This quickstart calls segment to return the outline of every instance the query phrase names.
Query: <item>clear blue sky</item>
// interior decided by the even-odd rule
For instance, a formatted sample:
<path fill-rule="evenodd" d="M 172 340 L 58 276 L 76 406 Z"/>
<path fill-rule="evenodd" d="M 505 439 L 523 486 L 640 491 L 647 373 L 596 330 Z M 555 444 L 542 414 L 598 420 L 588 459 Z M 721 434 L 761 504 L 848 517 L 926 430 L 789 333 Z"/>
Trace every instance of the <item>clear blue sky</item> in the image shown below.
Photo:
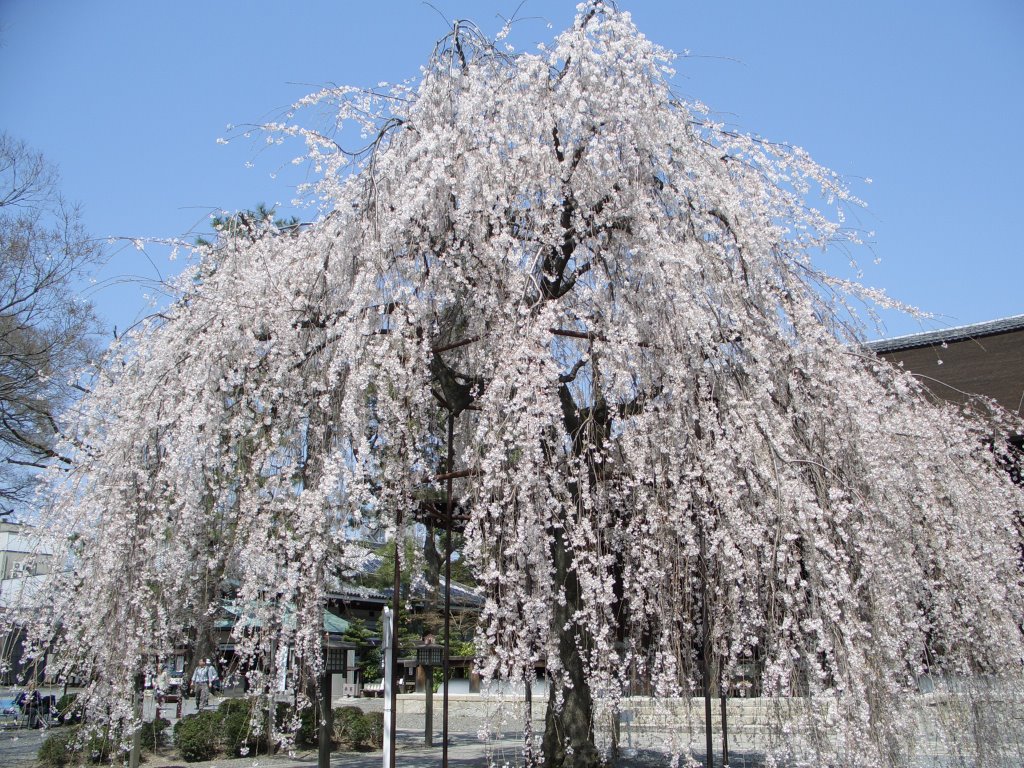
<path fill-rule="evenodd" d="M 823 0 L 700 2 L 685 0 L 622 0 L 642 32 L 670 49 L 691 54 L 677 62 L 677 91 L 705 102 L 722 118 L 741 129 L 805 147 L 818 161 L 851 178 L 855 190 L 870 202 L 860 224 L 876 232 L 870 250 L 860 254 L 866 282 L 940 316 L 938 328 L 1024 313 L 1024 247 L 1018 226 L 1024 221 L 1024 154 L 1015 146 L 1024 122 L 1024 3 L 1013 0 L 827 2 Z M 280 162 L 260 151 L 260 139 L 218 145 L 227 124 L 256 123 L 276 115 L 289 103 L 327 82 L 367 85 L 413 77 L 448 27 L 443 17 L 473 19 L 490 34 L 515 12 L 520 0 L 434 0 L 432 7 L 417 0 L 275 2 L 230 0 L 154 3 L 123 0 L 0 0 L 0 127 L 29 142 L 62 168 L 64 193 L 83 204 L 86 224 L 95 236 L 174 237 L 207 230 L 210 211 L 277 203 L 288 213 L 294 179 L 272 177 Z M 513 41 L 529 50 L 571 23 L 573 0 L 525 0 Z M 105 277 L 121 274 L 147 276 L 174 271 L 161 250 L 117 247 Z M 109 324 L 123 327 L 140 312 L 142 288 L 95 291 L 93 297 Z M 915 320 L 887 316 L 888 336 L 920 330 Z"/>

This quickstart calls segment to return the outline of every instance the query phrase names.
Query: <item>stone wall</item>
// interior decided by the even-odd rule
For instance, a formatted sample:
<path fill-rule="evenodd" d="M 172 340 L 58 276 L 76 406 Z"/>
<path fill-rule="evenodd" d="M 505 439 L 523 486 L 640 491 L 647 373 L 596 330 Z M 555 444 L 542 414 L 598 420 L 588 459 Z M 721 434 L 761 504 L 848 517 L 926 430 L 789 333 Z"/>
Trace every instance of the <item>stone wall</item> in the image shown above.
<path fill-rule="evenodd" d="M 958 748 L 949 744 L 942 734 L 961 734 L 972 729 L 983 735 L 989 747 L 1001 753 L 1024 756 L 1024 700 L 1018 695 L 991 698 L 982 710 L 963 697 L 947 693 L 932 693 L 915 696 L 911 716 L 917 719 L 918 737 L 913 749 L 919 755 L 942 755 Z M 789 743 L 809 747 L 813 741 L 831 742 L 840 729 L 829 727 L 836 722 L 835 700 L 769 698 L 727 699 L 727 720 L 730 750 L 760 752 L 770 748 L 781 732 L 787 731 Z M 599 739 L 607 747 L 614 732 L 621 747 L 703 750 L 705 737 L 703 698 L 658 700 L 643 696 L 624 699 L 617 715 L 608 710 L 596 713 Z M 521 731 L 527 705 L 522 695 L 493 696 L 470 694 L 449 694 L 450 720 L 487 722 L 505 733 Z M 423 717 L 426 702 L 423 694 L 398 695 L 397 712 L 400 725 L 403 717 Z M 547 696 L 534 696 L 531 710 L 534 733 L 542 732 Z M 721 748 L 721 708 L 719 699 L 712 699 L 712 727 L 716 751 Z M 440 728 L 442 699 L 440 691 L 434 695 L 434 726 Z M 812 706 L 820 727 L 815 730 L 809 723 Z"/>

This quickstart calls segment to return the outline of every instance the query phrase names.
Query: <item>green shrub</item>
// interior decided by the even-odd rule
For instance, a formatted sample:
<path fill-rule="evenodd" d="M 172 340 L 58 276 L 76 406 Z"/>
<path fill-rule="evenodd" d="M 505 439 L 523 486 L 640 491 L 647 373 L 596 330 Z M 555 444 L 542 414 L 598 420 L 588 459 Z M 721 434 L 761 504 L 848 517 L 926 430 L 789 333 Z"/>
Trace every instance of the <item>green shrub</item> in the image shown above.
<path fill-rule="evenodd" d="M 352 706 L 346 706 L 333 710 L 333 719 L 332 740 L 337 743 L 345 744 L 351 746 L 351 735 L 353 731 L 353 722 L 362 718 L 362 712 L 358 707 Z"/>
<path fill-rule="evenodd" d="M 336 741 L 356 749 L 372 749 L 381 747 L 383 743 L 383 713 L 379 712 L 371 713 L 365 713 L 356 706 L 347 706 L 334 710 L 334 723 L 333 736 Z"/>
<path fill-rule="evenodd" d="M 300 727 L 295 736 L 296 746 L 316 746 L 318 743 L 319 719 L 318 714 L 319 710 L 319 706 L 309 706 L 300 711 Z"/>
<path fill-rule="evenodd" d="M 450 643 L 450 648 L 449 652 L 451 657 L 474 657 L 476 653 L 476 648 L 474 640 L 452 639 Z"/>
<path fill-rule="evenodd" d="M 54 768 L 85 762 L 94 763 L 104 763 L 109 762 L 112 754 L 119 750 L 120 746 L 112 736 L 108 726 L 99 731 L 90 733 L 83 745 L 81 741 L 83 734 L 81 727 L 75 727 L 51 734 L 45 739 L 37 753 L 40 764 Z"/>
<path fill-rule="evenodd" d="M 383 747 L 384 731 L 384 712 L 364 712 L 364 720 L 368 721 L 369 727 L 370 738 L 367 744 L 368 748 L 373 749 L 379 749 Z"/>
<path fill-rule="evenodd" d="M 254 704 L 252 700 L 245 698 L 225 698 L 218 706 L 217 711 L 223 715 L 226 715 L 234 712 L 243 711 L 249 712 Z"/>
<path fill-rule="evenodd" d="M 252 707 L 261 705 L 247 699 L 227 699 L 220 704 L 218 711 L 222 717 L 221 732 L 223 743 L 230 754 L 244 756 L 268 752 L 269 738 L 265 712 L 261 712 L 260 720 L 263 726 L 259 734 L 255 734 L 252 716 Z"/>
<path fill-rule="evenodd" d="M 83 755 L 90 763 L 105 763 L 110 761 L 112 755 L 119 751 L 121 746 L 116 733 L 112 732 L 108 726 L 104 726 L 101 730 L 92 732 L 82 748 Z"/>
<path fill-rule="evenodd" d="M 63 694 L 56 702 L 56 711 L 54 714 L 53 721 L 61 724 L 70 722 L 77 723 L 81 723 L 81 712 L 76 706 L 77 694 Z"/>
<path fill-rule="evenodd" d="M 349 723 L 348 742 L 353 748 L 360 749 L 368 748 L 372 739 L 371 722 L 363 716 L 358 719 L 354 719 Z"/>
<path fill-rule="evenodd" d="M 170 725 L 170 721 L 161 717 L 157 717 L 152 723 L 143 723 L 140 733 L 140 744 L 142 749 L 149 752 L 155 752 L 164 740 L 164 732 Z"/>
<path fill-rule="evenodd" d="M 295 745 L 307 747 L 318 745 L 318 719 L 315 705 L 299 710 L 298 717 L 298 728 L 294 734 Z M 294 711 L 292 707 L 283 703 L 279 703 L 276 712 L 276 725 L 279 731 L 286 732 L 294 728 Z"/>
<path fill-rule="evenodd" d="M 37 753 L 37 760 L 40 765 L 49 768 L 66 768 L 79 753 L 74 749 L 75 730 L 65 730 L 58 733 L 52 733 L 43 741 Z"/>
<path fill-rule="evenodd" d="M 223 716 L 219 711 L 207 710 L 185 717 L 174 726 L 174 740 L 181 757 L 187 762 L 192 762 L 210 760 L 218 754 L 220 746 L 221 728 Z"/>
<path fill-rule="evenodd" d="M 39 764 L 48 768 L 61 768 L 86 761 L 92 763 L 108 763 L 113 755 L 121 752 L 121 745 L 117 736 L 105 726 L 101 731 L 91 733 L 84 744 L 80 743 L 83 733 L 81 727 L 71 727 L 48 735 L 41 745 L 37 753 Z M 157 718 L 153 723 L 144 723 L 140 733 L 140 745 L 143 750 L 153 752 L 160 743 L 163 733 L 170 724 L 165 718 Z"/>

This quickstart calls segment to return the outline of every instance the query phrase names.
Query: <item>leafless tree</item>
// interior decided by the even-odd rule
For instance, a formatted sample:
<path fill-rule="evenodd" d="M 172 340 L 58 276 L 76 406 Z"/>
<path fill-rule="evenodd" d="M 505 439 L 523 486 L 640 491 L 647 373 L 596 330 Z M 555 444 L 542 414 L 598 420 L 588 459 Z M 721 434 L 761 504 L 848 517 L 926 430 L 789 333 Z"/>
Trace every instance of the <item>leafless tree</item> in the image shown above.
<path fill-rule="evenodd" d="M 92 305 L 76 293 L 75 286 L 100 255 L 99 246 L 85 234 L 78 207 L 68 203 L 59 192 L 59 172 L 44 156 L 23 142 L 4 133 L 0 135 L 0 517 L 9 516 L 25 504 L 31 493 L 35 473 L 55 460 L 62 461 L 54 447 L 59 428 L 56 415 L 74 390 L 71 379 L 90 353 L 95 321 Z"/>

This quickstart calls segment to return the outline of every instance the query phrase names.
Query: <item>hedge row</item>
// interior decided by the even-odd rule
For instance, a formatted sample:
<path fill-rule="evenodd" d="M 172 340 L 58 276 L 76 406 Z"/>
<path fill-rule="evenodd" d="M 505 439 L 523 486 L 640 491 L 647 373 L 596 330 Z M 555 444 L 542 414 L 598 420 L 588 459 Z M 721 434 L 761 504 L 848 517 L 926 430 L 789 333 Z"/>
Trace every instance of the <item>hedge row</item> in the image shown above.
<path fill-rule="evenodd" d="M 174 742 L 182 759 L 188 762 L 212 760 L 219 755 L 248 756 L 267 753 L 270 749 L 265 711 L 254 722 L 251 702 L 244 699 L 227 699 L 215 710 L 207 710 L 185 717 L 176 723 L 173 730 Z M 63 768 L 75 762 L 107 763 L 120 749 L 119 737 L 106 730 L 92 734 L 82 743 L 84 735 L 78 727 L 62 729 L 50 735 L 42 744 L 37 754 L 40 765 L 50 768 Z M 332 746 L 363 750 L 379 748 L 383 745 L 383 713 L 363 713 L 358 707 L 348 706 L 333 710 Z M 312 709 L 308 708 L 299 713 L 297 720 L 291 708 L 284 704 L 277 704 L 275 712 L 276 730 L 294 730 L 296 746 L 313 747 L 317 745 L 317 723 Z M 164 732 L 170 724 L 166 719 L 160 718 L 144 726 L 141 733 L 142 750 L 153 752 L 165 737 Z"/>
<path fill-rule="evenodd" d="M 181 719 L 174 728 L 175 743 L 183 760 L 190 762 L 209 760 L 221 754 L 236 756 L 250 756 L 268 752 L 272 746 L 269 742 L 266 716 L 263 712 L 254 720 L 250 701 L 242 699 L 230 699 L 223 701 L 217 711 L 209 710 Z M 374 749 L 383 745 L 383 713 L 363 713 L 358 707 L 344 707 L 333 711 L 332 747 L 345 746 L 355 749 Z M 296 747 L 312 747 L 317 745 L 317 724 L 313 710 L 309 708 L 301 710 L 296 721 L 294 712 L 286 704 L 278 704 L 275 711 L 276 728 L 280 731 L 294 731 Z"/>
<path fill-rule="evenodd" d="M 109 763 L 113 756 L 121 754 L 121 745 L 120 735 L 105 727 L 100 732 L 84 732 L 80 726 L 72 726 L 52 733 L 44 740 L 37 753 L 39 764 L 48 768 L 64 768 L 70 765 L 86 762 L 95 764 Z M 143 752 L 154 752 L 161 741 L 165 730 L 171 724 L 167 719 L 157 718 L 151 723 L 146 723 L 140 733 L 140 742 Z"/>

